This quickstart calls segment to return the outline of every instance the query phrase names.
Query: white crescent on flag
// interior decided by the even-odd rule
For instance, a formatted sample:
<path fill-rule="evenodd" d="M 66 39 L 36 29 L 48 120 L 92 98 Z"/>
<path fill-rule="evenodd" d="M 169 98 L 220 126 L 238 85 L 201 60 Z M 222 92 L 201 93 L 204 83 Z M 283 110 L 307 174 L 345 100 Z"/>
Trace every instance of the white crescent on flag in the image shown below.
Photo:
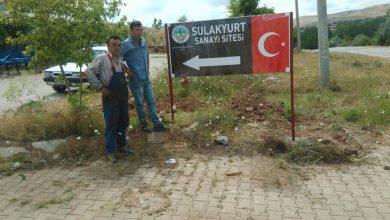
<path fill-rule="evenodd" d="M 277 56 L 280 52 L 275 53 L 273 54 L 268 52 L 265 48 L 265 43 L 268 37 L 275 35 L 278 36 L 280 35 L 274 32 L 268 32 L 261 36 L 261 37 L 258 42 L 258 47 L 259 51 L 262 55 L 270 58 L 273 57 Z"/>

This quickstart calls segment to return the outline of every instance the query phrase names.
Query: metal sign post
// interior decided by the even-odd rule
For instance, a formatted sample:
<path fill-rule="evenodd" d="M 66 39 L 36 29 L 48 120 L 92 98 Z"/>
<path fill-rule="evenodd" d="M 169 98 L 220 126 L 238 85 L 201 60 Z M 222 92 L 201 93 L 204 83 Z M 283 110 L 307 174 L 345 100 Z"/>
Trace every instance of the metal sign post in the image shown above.
<path fill-rule="evenodd" d="M 172 124 L 174 121 L 174 110 L 175 112 L 174 105 L 174 98 L 173 87 L 172 70 L 171 66 L 170 47 L 169 41 L 168 26 L 169 25 L 165 24 L 166 46 L 167 44 L 167 54 L 168 72 L 169 83 L 170 97 L 170 104 L 171 116 Z"/>

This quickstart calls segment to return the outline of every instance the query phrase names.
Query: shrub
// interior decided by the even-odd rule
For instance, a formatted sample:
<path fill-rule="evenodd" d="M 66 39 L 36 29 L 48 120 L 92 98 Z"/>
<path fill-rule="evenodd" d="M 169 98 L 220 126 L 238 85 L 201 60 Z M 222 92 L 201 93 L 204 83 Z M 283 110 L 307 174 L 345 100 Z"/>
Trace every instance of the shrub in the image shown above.
<path fill-rule="evenodd" d="M 364 35 L 357 35 L 351 43 L 354 46 L 364 46 L 371 45 L 371 39 L 368 37 Z"/>

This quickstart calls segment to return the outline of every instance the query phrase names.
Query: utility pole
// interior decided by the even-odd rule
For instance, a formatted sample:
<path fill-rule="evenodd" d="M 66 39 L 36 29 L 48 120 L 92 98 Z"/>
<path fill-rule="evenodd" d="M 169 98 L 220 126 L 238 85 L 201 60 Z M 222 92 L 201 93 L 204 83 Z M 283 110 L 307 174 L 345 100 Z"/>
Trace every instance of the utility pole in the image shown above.
<path fill-rule="evenodd" d="M 299 15 L 299 11 L 298 0 L 295 0 L 296 17 L 296 23 L 297 39 L 297 48 L 298 52 L 301 52 L 301 45 L 300 30 Z"/>
<path fill-rule="evenodd" d="M 326 0 L 317 0 L 318 22 L 318 42 L 319 50 L 320 68 L 319 66 L 320 74 L 320 84 L 322 88 L 328 88 L 330 84 L 329 63 L 329 55 L 328 32 L 328 26 L 327 11 L 327 7 Z"/>

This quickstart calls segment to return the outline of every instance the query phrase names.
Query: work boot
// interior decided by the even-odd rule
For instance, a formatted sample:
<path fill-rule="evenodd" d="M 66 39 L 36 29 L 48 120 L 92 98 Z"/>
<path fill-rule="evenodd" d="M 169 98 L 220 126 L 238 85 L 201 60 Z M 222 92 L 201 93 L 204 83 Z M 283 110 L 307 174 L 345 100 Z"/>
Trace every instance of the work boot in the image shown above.
<path fill-rule="evenodd" d="M 150 133 L 153 131 L 146 125 L 142 125 L 141 128 L 142 132 L 146 133 Z"/>
<path fill-rule="evenodd" d="M 123 146 L 125 147 L 120 147 L 118 148 L 118 152 L 121 154 L 125 154 L 129 156 L 134 155 L 134 153 L 133 149 L 127 146 Z"/>
<path fill-rule="evenodd" d="M 154 127 L 153 131 L 156 132 L 162 132 L 169 131 L 169 128 L 165 126 L 161 123 L 160 124 Z"/>
<path fill-rule="evenodd" d="M 117 162 L 117 158 L 116 158 L 115 154 L 111 153 L 107 153 L 107 156 L 108 160 L 112 162 L 113 163 Z"/>

